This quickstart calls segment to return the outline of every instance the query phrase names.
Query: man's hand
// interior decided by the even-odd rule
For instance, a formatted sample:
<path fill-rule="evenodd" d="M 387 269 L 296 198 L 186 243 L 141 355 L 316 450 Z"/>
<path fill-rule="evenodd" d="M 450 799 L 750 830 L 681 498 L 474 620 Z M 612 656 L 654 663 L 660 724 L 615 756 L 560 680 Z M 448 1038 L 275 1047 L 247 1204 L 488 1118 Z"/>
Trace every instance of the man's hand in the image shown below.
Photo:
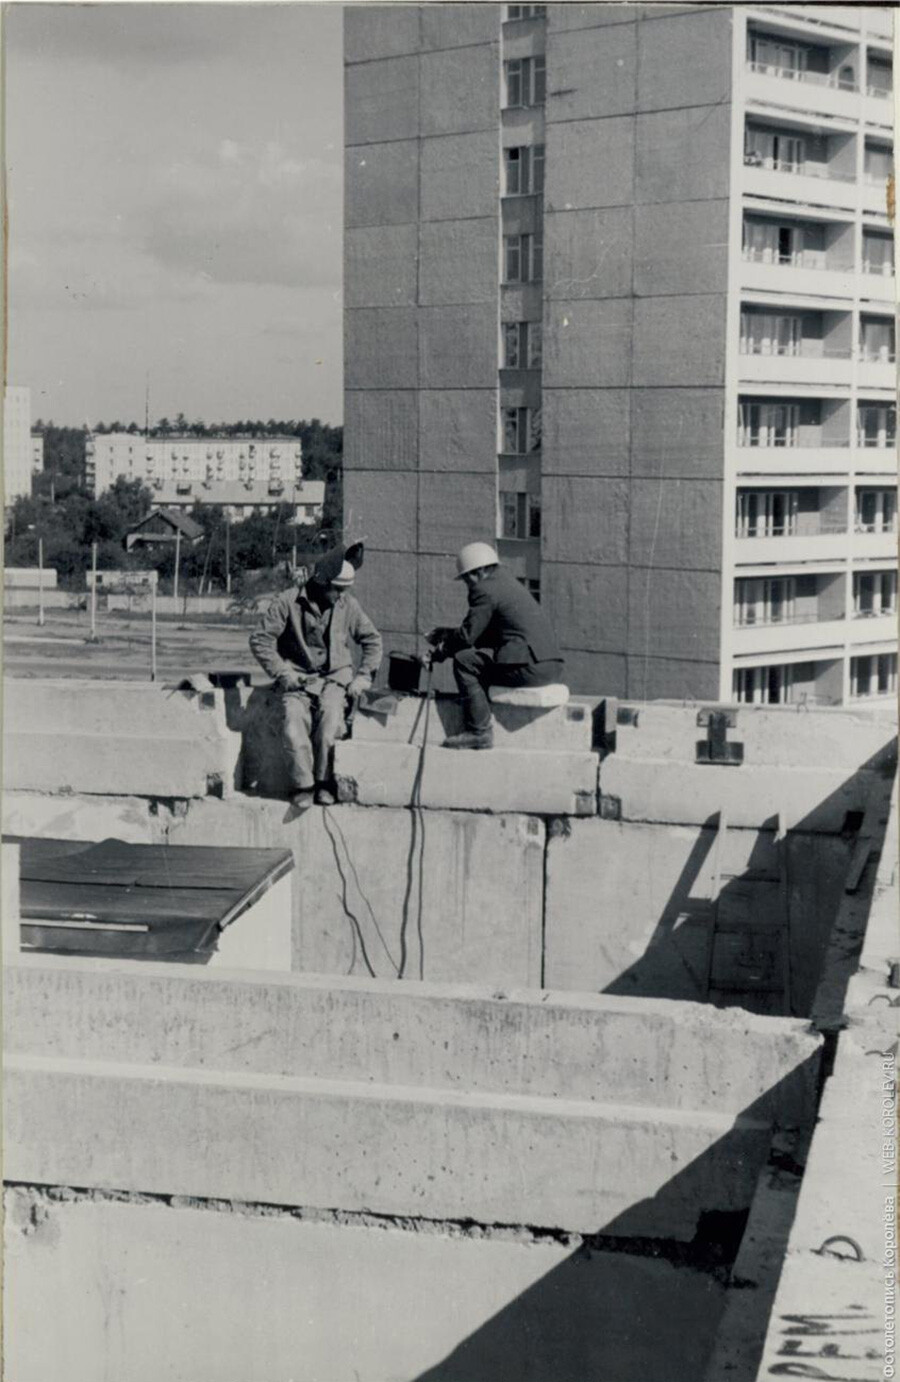
<path fill-rule="evenodd" d="M 369 677 L 364 675 L 356 675 L 347 687 L 347 694 L 348 698 L 354 701 L 359 699 L 360 696 L 371 687 L 371 681 Z"/>
<path fill-rule="evenodd" d="M 303 688 L 304 681 L 301 675 L 296 671 L 288 669 L 280 673 L 276 680 L 276 684 L 280 690 L 285 691 L 299 690 Z"/>
<path fill-rule="evenodd" d="M 450 655 L 448 644 L 455 630 L 448 627 L 438 626 L 425 635 L 427 641 L 431 648 L 430 660 L 431 664 L 437 664 L 447 659 Z"/>

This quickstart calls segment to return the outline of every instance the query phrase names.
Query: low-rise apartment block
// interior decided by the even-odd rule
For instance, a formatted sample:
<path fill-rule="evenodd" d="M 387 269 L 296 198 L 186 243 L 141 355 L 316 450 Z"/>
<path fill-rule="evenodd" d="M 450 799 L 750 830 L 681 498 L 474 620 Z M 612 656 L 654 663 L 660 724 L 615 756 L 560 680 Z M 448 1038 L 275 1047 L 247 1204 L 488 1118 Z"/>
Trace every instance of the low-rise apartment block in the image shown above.
<path fill-rule="evenodd" d="M 188 509 L 199 503 L 224 506 L 234 518 L 283 504 L 293 505 L 297 523 L 314 523 L 321 517 L 324 500 L 324 482 L 304 479 L 301 441 L 295 437 L 197 437 L 185 436 L 147 437 L 139 433 L 92 434 L 86 442 L 86 482 L 96 498 L 119 478 L 138 479 L 151 490 L 156 505 Z"/>
<path fill-rule="evenodd" d="M 28 387 L 6 386 L 4 391 L 3 414 L 3 451 L 2 455 L 4 504 L 9 507 L 17 498 L 31 495 L 32 476 L 43 469 L 43 437 L 31 435 L 31 393 Z"/>
<path fill-rule="evenodd" d="M 896 679 L 896 383 L 894 244 L 889 208 L 893 120 L 890 10 L 867 6 L 460 5 L 350 8 L 345 29 L 347 110 L 345 495 L 349 515 L 404 581 L 379 580 L 377 555 L 366 565 L 369 604 L 400 647 L 459 610 L 447 557 L 464 541 L 485 537 L 552 612 L 576 689 L 635 697 L 681 697 L 779 703 L 836 704 L 894 694 Z"/>

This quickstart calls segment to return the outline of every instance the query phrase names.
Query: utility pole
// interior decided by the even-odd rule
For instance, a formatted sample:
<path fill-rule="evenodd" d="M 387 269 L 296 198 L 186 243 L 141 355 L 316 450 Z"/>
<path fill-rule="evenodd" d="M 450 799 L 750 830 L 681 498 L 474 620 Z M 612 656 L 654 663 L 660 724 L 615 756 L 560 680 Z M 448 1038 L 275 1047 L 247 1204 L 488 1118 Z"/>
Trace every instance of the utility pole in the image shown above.
<path fill-rule="evenodd" d="M 92 542 L 92 580 L 90 610 L 91 618 L 90 642 L 97 642 L 96 627 L 97 587 L 97 568 L 98 546 L 96 542 Z"/>
<path fill-rule="evenodd" d="M 38 573 L 39 577 L 38 592 L 39 603 L 38 612 L 38 627 L 44 627 L 44 590 L 43 567 L 43 537 L 38 537 Z"/>
<path fill-rule="evenodd" d="M 151 671 L 150 680 L 155 682 L 157 673 L 157 579 L 155 571 L 151 583 Z"/>
<path fill-rule="evenodd" d="M 174 587 L 173 592 L 175 601 L 177 602 L 179 590 L 180 549 L 181 535 L 180 527 L 176 531 L 175 559 L 174 582 Z"/>
<path fill-rule="evenodd" d="M 231 522 L 230 515 L 230 511 L 226 510 L 225 519 L 226 526 L 225 539 L 226 590 L 226 594 L 230 595 L 231 591 L 230 550 L 230 528 Z"/>

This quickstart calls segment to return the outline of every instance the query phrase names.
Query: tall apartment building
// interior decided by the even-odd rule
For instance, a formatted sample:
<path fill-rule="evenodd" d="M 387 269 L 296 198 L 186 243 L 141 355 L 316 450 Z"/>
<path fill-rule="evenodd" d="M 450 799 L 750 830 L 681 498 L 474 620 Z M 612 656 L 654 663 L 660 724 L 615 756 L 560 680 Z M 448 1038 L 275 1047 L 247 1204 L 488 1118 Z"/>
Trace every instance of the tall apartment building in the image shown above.
<path fill-rule="evenodd" d="M 25 387 L 6 386 L 4 391 L 3 414 L 3 451 L 2 455 L 4 504 L 8 506 L 18 497 L 31 495 L 32 475 L 43 467 L 43 438 L 33 438 L 31 431 L 31 402 L 30 389 Z"/>
<path fill-rule="evenodd" d="M 886 203 L 892 152 L 891 10 L 864 7 L 453 4 L 350 8 L 346 13 L 346 324 L 345 497 L 347 526 L 369 537 L 366 598 L 396 647 L 410 647 L 425 628 L 459 615 L 449 556 L 466 539 L 497 539 L 503 560 L 539 594 L 560 633 L 574 688 L 627 696 L 832 704 L 892 694 L 896 683 L 896 442 L 893 241 Z"/>
<path fill-rule="evenodd" d="M 324 499 L 324 481 L 303 480 L 302 443 L 295 437 L 198 437 L 174 435 L 155 437 L 126 433 L 90 434 L 86 443 L 86 484 L 96 498 L 119 478 L 138 479 L 151 490 L 155 502 L 161 506 L 189 509 L 198 503 L 222 505 L 234 518 L 287 502 L 295 507 L 295 522 L 316 522 L 321 517 Z"/>

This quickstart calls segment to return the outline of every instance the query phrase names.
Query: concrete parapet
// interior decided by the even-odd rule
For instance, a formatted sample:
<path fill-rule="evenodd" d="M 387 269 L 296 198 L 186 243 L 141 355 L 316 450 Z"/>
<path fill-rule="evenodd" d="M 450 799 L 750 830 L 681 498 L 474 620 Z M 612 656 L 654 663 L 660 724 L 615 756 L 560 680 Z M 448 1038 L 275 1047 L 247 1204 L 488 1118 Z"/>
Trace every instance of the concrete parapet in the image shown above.
<path fill-rule="evenodd" d="M 702 1213 L 746 1209 L 770 1133 L 766 1122 L 701 1111 L 642 1109 L 627 1105 L 245 1074 L 10 1056 L 5 1071 L 5 1175 L 11 1181 L 204 1197 L 457 1220 L 692 1240 Z"/>
<path fill-rule="evenodd" d="M 0 905 L 2 909 L 0 920 L 2 927 L 2 949 L 4 960 L 4 970 L 12 957 L 17 955 L 20 947 L 20 864 L 18 844 L 3 842 L 0 860 Z"/>
<path fill-rule="evenodd" d="M 479 752 L 430 748 L 424 757 L 419 747 L 351 740 L 337 744 L 335 752 L 335 772 L 345 796 L 364 805 L 407 806 L 414 804 L 431 809 L 457 809 L 490 812 L 525 812 L 533 814 L 594 815 L 597 809 L 597 757 L 592 753 L 506 751 L 502 748 Z"/>
<path fill-rule="evenodd" d="M 576 753 L 592 751 L 595 741 L 594 720 L 599 703 L 596 699 L 572 698 L 566 705 L 547 708 L 534 708 L 496 702 L 492 705 L 494 741 L 498 749 Z M 377 707 L 389 702 L 387 696 L 373 696 L 370 710 L 363 704 L 354 722 L 353 741 L 421 745 L 425 728 L 426 709 L 424 697 L 396 696 L 392 713 L 379 713 Z M 438 745 L 449 735 L 457 733 L 464 728 L 459 700 L 451 696 L 435 698 L 428 714 L 428 743 Z"/>
<path fill-rule="evenodd" d="M 622 820 L 701 825 L 721 811 L 732 826 L 754 829 L 773 824 L 780 811 L 784 829 L 802 829 L 825 833 L 842 833 L 848 812 L 864 812 L 871 789 L 881 780 L 877 769 L 804 768 L 768 765 L 715 766 L 648 758 L 630 759 L 617 751 L 604 759 L 600 769 L 600 792 Z"/>
<path fill-rule="evenodd" d="M 170 797 L 199 797 L 211 791 L 226 795 L 234 786 L 239 742 L 227 730 L 223 692 L 183 692 L 149 683 L 10 679 L 4 685 L 4 772 L 6 789 Z"/>
<path fill-rule="evenodd" d="M 743 743 L 745 766 L 771 765 L 779 768 L 808 769 L 814 764 L 827 763 L 830 769 L 854 771 L 870 758 L 887 753 L 896 738 L 896 723 L 892 710 L 809 709 L 803 706 L 791 707 L 732 705 L 723 708 L 735 717 L 736 725 L 728 730 L 728 740 Z M 695 762 L 697 742 L 706 739 L 706 728 L 697 724 L 699 710 L 714 708 L 706 703 L 620 702 L 620 722 L 616 728 L 616 756 L 621 759 L 644 759 L 691 764 Z M 627 723 L 628 711 L 635 722 Z"/>
<path fill-rule="evenodd" d="M 2 794 L 2 830 L 5 835 L 93 841 L 114 838 L 131 843 L 162 843 L 176 810 L 187 810 L 187 801 L 167 805 L 139 796 L 88 796 L 12 790 L 8 784 Z"/>
<path fill-rule="evenodd" d="M 489 1092 L 686 1109 L 706 1106 L 736 1114 L 749 1110 L 785 1126 L 807 1122 L 813 1111 L 822 1041 L 796 1020 L 761 1018 L 737 1009 L 722 1012 L 700 1005 L 605 996 L 510 991 L 504 998 L 484 988 L 293 975 L 275 978 L 243 971 L 213 972 L 182 966 L 24 956 L 4 972 L 4 1047 L 7 1052 L 102 1061 L 116 1051 L 139 1063 L 375 1082 L 471 1092 Z"/>

